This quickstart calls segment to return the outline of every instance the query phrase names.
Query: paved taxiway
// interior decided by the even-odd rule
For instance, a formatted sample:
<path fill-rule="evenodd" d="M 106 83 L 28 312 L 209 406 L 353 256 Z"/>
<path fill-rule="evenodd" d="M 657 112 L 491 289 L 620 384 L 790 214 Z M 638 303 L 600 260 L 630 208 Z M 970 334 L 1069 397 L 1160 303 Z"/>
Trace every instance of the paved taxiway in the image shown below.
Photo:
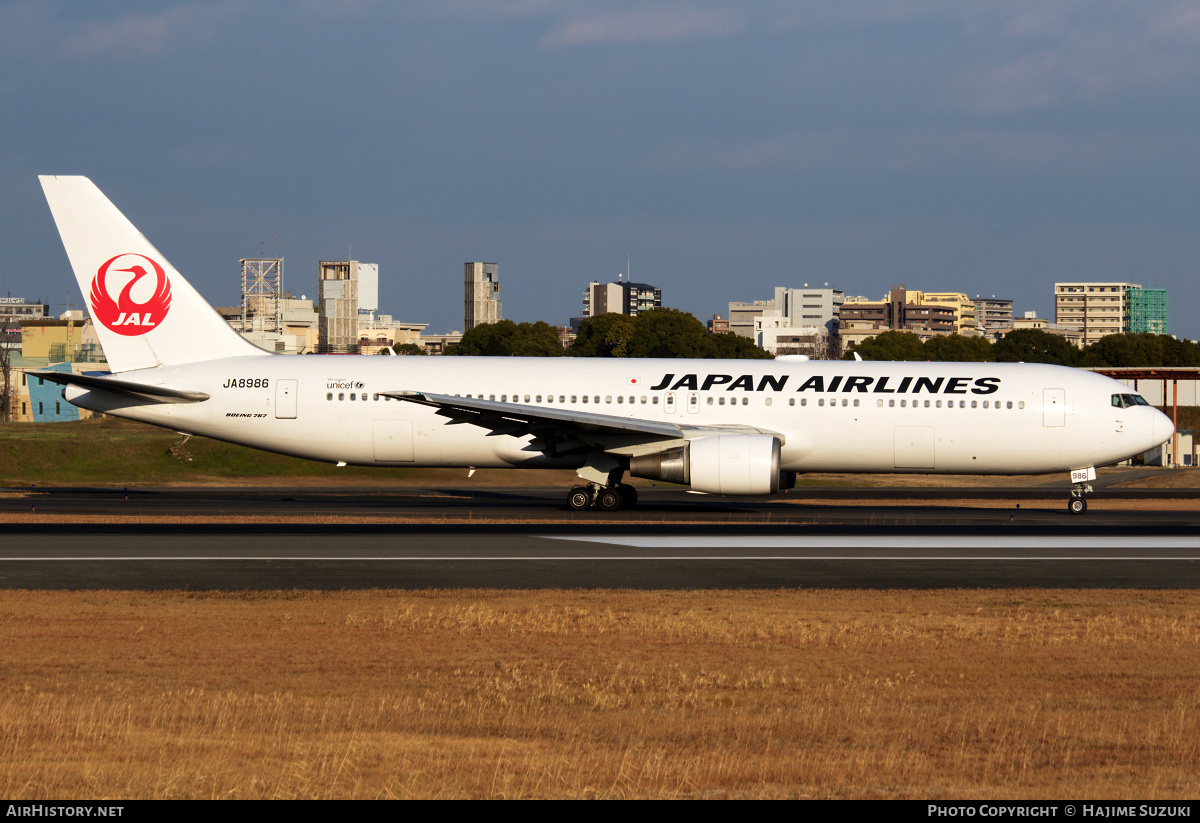
<path fill-rule="evenodd" d="M 638 507 L 614 514 L 568 512 L 559 489 L 469 489 L 347 490 L 191 489 L 135 490 L 11 490 L 0 497 L 0 516 L 9 515 L 0 549 L 0 588 L 219 589 L 496 588 L 611 587 L 676 589 L 720 587 L 1109 587 L 1190 588 L 1200 586 L 1200 509 L 1194 491 L 1155 493 L 1155 498 L 1175 497 L 1176 510 L 1158 511 L 1139 508 L 1141 493 L 1107 494 L 1083 517 L 1070 516 L 1054 494 L 1028 489 L 868 489 L 801 490 L 790 497 L 759 499 L 701 497 L 673 489 L 643 489 Z M 999 499 L 1037 501 L 1050 502 L 993 509 L 983 502 Z M 89 523 L 96 515 L 123 515 L 139 522 Z M 870 495 L 871 505 L 845 505 L 838 500 Z M 981 501 L 978 505 L 946 505 L 963 497 Z M 19 522 L 32 508 L 41 522 Z"/>
<path fill-rule="evenodd" d="M 0 515 L 34 512 L 57 519 L 76 517 L 167 518 L 228 518 L 247 521 L 276 519 L 318 522 L 324 519 L 412 522 L 558 522 L 605 525 L 614 522 L 679 523 L 792 523 L 808 525 L 990 525 L 1014 521 L 1029 525 L 1059 525 L 1065 521 L 1154 526 L 1162 522 L 1200 525 L 1200 490 L 1101 490 L 1089 498 L 1095 505 L 1083 519 L 1066 513 L 1067 485 L 1058 488 L 806 488 L 767 498 L 723 497 L 693 494 L 677 488 L 641 487 L 638 506 L 614 514 L 567 511 L 564 488 L 377 488 L 286 489 L 248 488 L 163 488 L 111 489 L 33 488 L 0 490 Z M 1176 511 L 1146 510 L 1146 502 L 1172 500 Z M 1014 501 L 1007 509 L 989 506 L 995 500 Z M 870 499 L 870 505 L 847 505 L 843 501 Z M 977 505 L 948 505 L 965 500 L 978 501 Z"/>

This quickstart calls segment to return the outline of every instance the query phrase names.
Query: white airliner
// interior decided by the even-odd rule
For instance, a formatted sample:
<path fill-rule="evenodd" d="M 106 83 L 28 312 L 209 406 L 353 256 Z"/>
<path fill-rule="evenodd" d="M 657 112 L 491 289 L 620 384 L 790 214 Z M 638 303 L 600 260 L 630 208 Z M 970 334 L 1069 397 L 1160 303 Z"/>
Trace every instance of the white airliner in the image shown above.
<path fill-rule="evenodd" d="M 569 508 L 615 510 L 636 502 L 634 488 L 621 482 L 625 475 L 685 484 L 698 492 L 733 495 L 766 495 L 789 488 L 798 472 L 872 472 L 1002 474 L 1071 472 L 1070 512 L 1083 513 L 1095 468 L 1154 448 L 1172 436 L 1172 422 L 1123 384 L 1093 373 L 1050 365 L 779 360 L 774 361 L 342 356 L 279 356 L 262 351 L 239 336 L 87 178 L 43 176 L 41 182 L 81 289 L 87 298 L 112 374 L 36 373 L 43 379 L 64 384 L 63 398 L 87 409 L 279 453 L 343 465 L 575 469 L 585 482 L 568 493 Z"/>

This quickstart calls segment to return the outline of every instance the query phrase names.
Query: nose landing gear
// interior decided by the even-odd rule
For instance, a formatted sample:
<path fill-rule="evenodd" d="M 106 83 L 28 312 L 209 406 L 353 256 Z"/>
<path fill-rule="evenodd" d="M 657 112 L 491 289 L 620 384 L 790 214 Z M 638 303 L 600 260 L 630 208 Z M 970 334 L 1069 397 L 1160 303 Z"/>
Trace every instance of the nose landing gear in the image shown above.
<path fill-rule="evenodd" d="M 1096 479 L 1096 471 L 1094 467 L 1089 466 L 1081 469 L 1075 469 L 1071 471 L 1072 488 L 1068 502 L 1068 512 L 1074 515 L 1083 515 L 1087 509 L 1087 502 L 1085 495 L 1094 492 L 1089 482 Z"/>

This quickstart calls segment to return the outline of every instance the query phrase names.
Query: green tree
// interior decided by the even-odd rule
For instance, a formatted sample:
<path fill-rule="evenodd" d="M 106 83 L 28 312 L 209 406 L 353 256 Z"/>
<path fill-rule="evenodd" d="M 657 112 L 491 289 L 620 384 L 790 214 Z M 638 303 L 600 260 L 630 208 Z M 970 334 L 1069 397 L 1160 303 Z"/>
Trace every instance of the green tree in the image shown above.
<path fill-rule="evenodd" d="M 586 357 L 628 357 L 628 345 L 636 326 L 635 318 L 616 313 L 607 313 L 585 319 L 581 325 L 571 349 L 571 355 Z"/>
<path fill-rule="evenodd" d="M 1187 339 L 1179 340 L 1164 334 L 1161 338 L 1163 353 L 1163 361 L 1161 365 L 1167 367 L 1191 367 L 1200 366 L 1200 343 Z"/>
<path fill-rule="evenodd" d="M 510 320 L 503 320 L 496 323 L 478 325 L 464 334 L 460 342 L 447 348 L 445 355 L 470 356 L 561 356 L 565 353 L 559 339 L 558 332 L 551 326 L 543 321 L 517 324 Z"/>
<path fill-rule="evenodd" d="M 708 342 L 711 348 L 711 353 L 705 356 L 717 359 L 774 359 L 774 355 L 760 348 L 750 339 L 731 333 L 723 333 L 719 334 L 710 334 Z"/>
<path fill-rule="evenodd" d="M 628 357 L 647 358 L 728 358 L 771 359 L 772 355 L 760 349 L 751 342 L 732 335 L 713 335 L 691 314 L 674 309 L 657 308 L 637 316 L 633 334 L 627 344 Z"/>
<path fill-rule="evenodd" d="M 1200 365 L 1200 346 L 1189 340 L 1178 340 L 1168 335 L 1143 333 L 1110 335 L 1104 337 L 1084 349 L 1080 361 L 1082 365 L 1094 367 L 1175 367 Z"/>
<path fill-rule="evenodd" d="M 984 337 L 967 337 L 957 334 L 933 337 L 922 344 L 926 360 L 945 362 L 984 362 L 994 359 L 993 345 Z"/>
<path fill-rule="evenodd" d="M 842 359 L 854 359 L 853 355 L 857 353 L 865 360 L 888 361 L 920 361 L 929 359 L 918 335 L 908 332 L 890 330 L 856 344 L 852 343 Z"/>
<path fill-rule="evenodd" d="M 994 344 L 995 360 L 999 362 L 1020 362 L 1043 363 L 1072 366 L 1078 364 L 1079 352 L 1063 337 L 1038 329 L 1019 329 L 1011 332 Z"/>

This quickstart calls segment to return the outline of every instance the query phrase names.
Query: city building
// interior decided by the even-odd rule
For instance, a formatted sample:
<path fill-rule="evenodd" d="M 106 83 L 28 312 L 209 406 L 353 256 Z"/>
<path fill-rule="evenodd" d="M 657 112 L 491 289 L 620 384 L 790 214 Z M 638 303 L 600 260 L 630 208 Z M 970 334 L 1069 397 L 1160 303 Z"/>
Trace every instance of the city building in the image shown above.
<path fill-rule="evenodd" d="M 721 314 L 714 314 L 714 316 L 710 319 L 706 325 L 709 332 L 715 334 L 730 333 L 729 320 Z"/>
<path fill-rule="evenodd" d="M 773 297 L 770 301 L 732 302 L 728 304 L 728 329 L 735 334 L 757 341 L 760 336 L 760 327 L 756 327 L 756 320 L 772 318 L 781 319 L 783 324 L 766 324 L 769 329 L 795 329 L 797 334 L 804 334 L 803 330 L 821 326 L 832 339 L 838 336 L 840 311 L 846 299 L 843 290 L 829 288 L 827 283 L 824 288 L 811 288 L 805 283 L 802 288 L 775 287 Z"/>
<path fill-rule="evenodd" d="M 994 342 L 1004 336 L 1010 331 L 1029 329 L 1039 330 L 1062 337 L 1077 348 L 1083 348 L 1083 331 L 1074 327 L 1050 322 L 1048 318 L 1038 317 L 1036 311 L 1025 311 L 1021 317 L 1015 317 L 1011 328 L 988 336 Z"/>
<path fill-rule="evenodd" d="M 585 290 L 583 300 L 583 318 L 594 317 L 607 313 L 617 313 L 635 317 L 653 308 L 662 308 L 661 289 L 650 284 L 621 281 L 604 284 L 592 280 Z"/>
<path fill-rule="evenodd" d="M 440 355 L 450 346 L 461 342 L 464 333 L 460 331 L 451 331 L 444 334 L 422 335 L 421 342 L 429 354 L 434 355 Z"/>
<path fill-rule="evenodd" d="M 1124 333 L 1130 329 L 1131 324 L 1129 291 L 1141 288 L 1139 284 L 1110 282 L 1055 282 L 1055 323 L 1080 330 L 1083 334 L 1083 345 L 1087 346 L 1108 335 Z"/>
<path fill-rule="evenodd" d="M 50 317 L 49 305 L 38 302 L 27 304 L 24 298 L 4 297 L 0 299 L 0 321 L 15 320 L 19 321 L 28 319 L 45 318 Z"/>
<path fill-rule="evenodd" d="M 909 291 L 901 284 L 892 287 L 885 300 L 873 301 L 863 297 L 848 297 L 841 307 L 839 333 L 843 350 L 852 342 L 858 344 L 885 331 L 893 330 L 916 333 L 923 341 L 939 335 L 976 333 L 974 303 L 961 293 L 930 293 L 934 297 L 919 291 Z"/>
<path fill-rule="evenodd" d="M 376 263 L 360 263 L 358 265 L 358 309 L 360 313 L 367 312 L 379 312 L 379 267 Z"/>
<path fill-rule="evenodd" d="M 503 319 L 501 300 L 499 295 L 498 264 L 482 262 L 469 262 L 465 264 L 464 287 L 464 332 L 469 331 L 477 325 L 495 323 Z"/>
<path fill-rule="evenodd" d="M 1166 289 L 1132 288 L 1128 293 L 1130 307 L 1129 311 L 1130 321 L 1128 331 L 1132 333 L 1171 334 L 1169 318 L 1170 299 Z"/>
<path fill-rule="evenodd" d="M 784 317 L 759 317 L 755 319 L 756 343 L 759 347 L 777 356 L 790 355 L 803 355 L 813 359 L 838 359 L 841 355 L 839 338 L 835 335 L 831 335 L 825 326 L 790 326 Z"/>
<path fill-rule="evenodd" d="M 102 362 L 104 358 L 91 320 L 76 320 L 73 315 L 62 319 L 56 319 L 43 317 L 21 321 L 21 354 L 28 358 L 45 358 L 48 363 L 77 362 L 91 363 Z"/>
<path fill-rule="evenodd" d="M 318 267 L 318 353 L 358 353 L 358 283 L 359 265 L 357 260 L 344 261 L 320 261 Z"/>
<path fill-rule="evenodd" d="M 394 320 L 392 316 L 387 314 L 375 315 L 373 311 L 365 314 L 360 313 L 358 336 L 360 352 L 364 354 L 376 354 L 387 348 L 397 345 L 411 344 L 422 346 L 422 332 L 429 324 L 403 322 Z"/>
<path fill-rule="evenodd" d="M 755 323 L 757 319 L 765 317 L 777 317 L 781 314 L 776 307 L 774 300 L 761 301 L 732 302 L 728 303 L 728 316 L 727 325 L 730 332 L 738 336 L 753 340 L 755 336 Z"/>
<path fill-rule="evenodd" d="M 997 298 L 993 295 L 989 298 L 983 298 L 977 295 L 974 300 L 976 323 L 977 329 L 983 334 L 992 336 L 999 332 L 1007 331 L 1013 327 L 1013 303 L 1012 299 Z"/>
<path fill-rule="evenodd" d="M 966 336 L 973 336 L 978 333 L 977 324 L 977 313 L 975 301 L 963 293 L 945 292 L 923 292 L 918 291 L 909 293 L 911 299 L 917 306 L 942 306 L 951 308 L 954 312 L 954 333 Z"/>

